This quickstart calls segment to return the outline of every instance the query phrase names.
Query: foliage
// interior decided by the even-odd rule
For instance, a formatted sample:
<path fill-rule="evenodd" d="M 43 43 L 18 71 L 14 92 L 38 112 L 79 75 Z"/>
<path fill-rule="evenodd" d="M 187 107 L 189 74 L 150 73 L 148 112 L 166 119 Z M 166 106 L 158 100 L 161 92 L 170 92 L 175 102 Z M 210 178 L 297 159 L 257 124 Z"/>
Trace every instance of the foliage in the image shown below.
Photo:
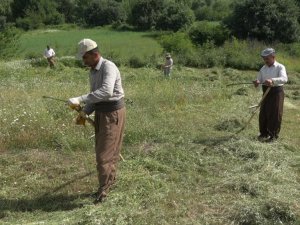
<path fill-rule="evenodd" d="M 197 22 L 192 25 L 189 30 L 189 36 L 194 43 L 200 45 L 205 43 L 209 41 L 214 43 L 218 46 L 222 45 L 229 37 L 229 31 L 221 25 L 217 23 L 214 23 L 206 21 L 200 21 L 202 22 Z"/>
<path fill-rule="evenodd" d="M 226 59 L 225 67 L 230 67 L 238 69 L 247 70 L 245 69 L 257 70 L 262 66 L 262 62 L 260 57 L 259 56 L 259 52 L 266 47 L 256 42 L 254 42 L 240 41 L 234 38 L 233 39 L 225 42 L 224 47 L 224 52 Z"/>
<path fill-rule="evenodd" d="M 100 26 L 104 25 L 111 24 L 116 21 L 125 21 L 125 13 L 123 9 L 121 7 L 121 3 L 119 3 L 113 0 L 94 0 L 87 6 L 84 12 L 84 16 L 86 23 L 90 26 Z"/>
<path fill-rule="evenodd" d="M 0 54 L 0 58 L 3 59 L 5 58 L 6 59 L 13 57 L 16 55 L 16 51 L 19 45 L 19 43 L 20 31 L 17 29 L 13 27 L 10 27 L 6 26 L 2 29 L 0 29 L 0 50 L 1 48 Z"/>
<path fill-rule="evenodd" d="M 12 5 L 13 15 L 15 15 L 16 21 L 16 25 L 24 30 L 35 29 L 42 27 L 44 25 L 53 25 L 60 24 L 64 22 L 64 16 L 56 10 L 56 3 L 52 1 L 44 0 L 31 0 L 22 5 L 20 0 L 15 0 Z M 20 10 L 20 12 L 17 11 Z"/>
<path fill-rule="evenodd" d="M 130 23 L 137 27 L 138 29 L 143 30 L 148 30 L 155 27 L 158 19 L 164 7 L 164 0 L 138 0 L 135 4 L 132 9 L 132 14 L 130 19 Z"/>
<path fill-rule="evenodd" d="M 148 64 L 141 58 L 136 56 L 131 56 L 133 57 L 130 57 L 128 62 L 130 67 L 133 68 L 139 68 L 144 67 Z"/>
<path fill-rule="evenodd" d="M 230 6 L 230 1 L 226 0 L 216 0 L 212 2 L 210 1 L 195 1 L 193 7 L 194 12 L 197 20 L 202 21 L 202 20 L 215 21 L 219 21 L 225 18 L 231 13 Z"/>
<path fill-rule="evenodd" d="M 10 6 L 13 0 L 1 0 L 0 3 L 1 1 L 0 8 L 0 17 L 2 17 L 2 16 L 6 18 L 6 17 L 10 17 L 11 12 L 11 8 Z"/>
<path fill-rule="evenodd" d="M 76 7 L 75 0 L 56 0 L 57 4 L 57 11 L 64 16 L 64 18 L 65 22 L 70 23 L 74 23 L 76 20 Z"/>
<path fill-rule="evenodd" d="M 234 9 L 232 15 L 225 19 L 224 22 L 236 37 L 262 40 L 267 42 L 278 41 L 285 43 L 296 41 L 299 39 L 299 22 L 298 24 L 299 9 L 293 0 L 245 0 L 247 1 L 235 2 Z"/>
<path fill-rule="evenodd" d="M 188 7 L 184 5 L 180 4 L 167 4 L 160 15 L 157 20 L 156 27 L 156 29 L 161 30 L 170 30 L 177 31 L 182 28 L 187 27 L 193 23 L 194 19 L 194 15 L 192 10 Z"/>
<path fill-rule="evenodd" d="M 176 54 L 179 54 L 186 55 L 192 52 L 194 48 L 194 46 L 186 33 L 178 32 L 173 34 L 167 35 L 163 35 L 160 40 L 160 43 L 166 52 L 172 52 Z"/>

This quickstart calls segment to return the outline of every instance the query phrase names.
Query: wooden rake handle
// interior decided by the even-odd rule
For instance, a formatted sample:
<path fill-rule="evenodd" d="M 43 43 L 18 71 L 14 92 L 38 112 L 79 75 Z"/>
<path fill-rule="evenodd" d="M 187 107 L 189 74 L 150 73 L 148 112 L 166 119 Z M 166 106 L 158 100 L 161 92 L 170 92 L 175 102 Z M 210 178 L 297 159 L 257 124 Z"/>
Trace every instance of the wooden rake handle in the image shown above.
<path fill-rule="evenodd" d="M 263 102 L 271 89 L 270 85 L 263 95 L 255 110 L 252 113 L 252 114 L 247 122 L 244 127 L 237 132 L 237 134 L 244 130 L 250 123 L 257 111 L 260 107 Z"/>

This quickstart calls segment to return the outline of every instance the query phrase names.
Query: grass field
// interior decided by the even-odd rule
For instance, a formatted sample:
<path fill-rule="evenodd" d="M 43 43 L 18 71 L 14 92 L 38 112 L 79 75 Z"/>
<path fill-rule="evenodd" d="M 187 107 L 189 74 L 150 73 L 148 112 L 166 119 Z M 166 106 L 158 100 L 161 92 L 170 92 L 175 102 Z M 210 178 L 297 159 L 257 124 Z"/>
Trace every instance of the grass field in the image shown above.
<path fill-rule="evenodd" d="M 150 33 L 142 32 L 130 32 L 124 31 L 122 32 L 114 31 L 108 28 L 100 28 L 98 29 L 83 29 L 61 30 L 54 29 L 30 31 L 23 34 L 20 40 L 20 49 L 17 55 L 21 58 L 32 55 L 36 56 L 38 55 L 42 56 L 44 50 L 48 44 L 53 47 L 56 52 L 58 57 L 65 56 L 76 56 L 77 44 L 82 38 L 91 38 L 97 42 L 103 55 L 112 55 L 122 59 L 128 58 L 132 56 L 142 57 L 161 54 L 162 50 L 159 44 L 152 38 Z"/>
<path fill-rule="evenodd" d="M 0 185 L 0 224 L 53 224 L 154 225 L 158 224 L 217 225 L 237 224 L 246 225 L 258 224 L 267 225 L 300 225 L 300 144 L 299 133 L 300 111 L 299 93 L 300 73 L 289 71 L 290 84 L 285 86 L 286 94 L 283 125 L 279 141 L 271 144 L 261 143 L 256 140 L 258 129 L 257 115 L 243 132 L 236 134 L 244 125 L 250 115 L 249 106 L 257 104 L 261 96 L 261 92 L 249 86 L 239 86 L 225 87 L 229 83 L 252 80 L 256 75 L 256 71 L 240 71 L 228 68 L 197 69 L 175 66 L 171 79 L 164 79 L 160 71 L 153 68 L 132 69 L 124 66 L 120 67 L 127 100 L 127 119 L 124 143 L 122 153 L 126 161 L 119 161 L 118 182 L 105 203 L 94 206 L 89 195 L 97 189 L 97 182 L 93 143 L 93 130 L 90 126 L 82 127 L 74 125 L 75 112 L 62 103 L 41 98 L 45 95 L 65 99 L 88 92 L 88 72 L 85 68 L 69 67 L 59 63 L 54 70 L 44 67 L 33 66 L 27 61 L 0 62 L 1 101 L 0 116 Z M 27 33 L 38 39 L 42 49 L 43 45 L 41 36 Z M 74 38 L 75 45 L 78 38 Z"/>

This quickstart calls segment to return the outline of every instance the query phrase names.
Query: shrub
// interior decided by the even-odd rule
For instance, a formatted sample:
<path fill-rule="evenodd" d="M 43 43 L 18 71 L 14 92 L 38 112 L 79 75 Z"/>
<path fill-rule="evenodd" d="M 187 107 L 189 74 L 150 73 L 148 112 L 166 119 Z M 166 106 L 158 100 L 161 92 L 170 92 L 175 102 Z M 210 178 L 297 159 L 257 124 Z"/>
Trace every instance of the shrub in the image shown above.
<path fill-rule="evenodd" d="M 16 21 L 16 26 L 26 31 L 32 29 L 36 29 L 41 27 L 45 24 L 42 23 L 42 19 L 41 19 L 40 15 L 36 14 L 38 15 L 34 15 L 23 18 L 18 18 Z"/>
<path fill-rule="evenodd" d="M 158 18 L 156 25 L 157 30 L 158 29 L 165 30 L 170 30 L 177 31 L 182 28 L 191 25 L 194 20 L 194 16 L 193 12 L 189 7 L 179 4 L 169 4 L 171 5 L 167 5 L 163 10 L 162 13 Z"/>
<path fill-rule="evenodd" d="M 64 16 L 57 11 L 57 4 L 55 1 L 43 0 L 14 0 L 11 5 L 12 11 L 12 16 L 15 20 L 17 26 L 21 28 L 26 30 L 30 29 L 34 29 L 42 27 L 44 25 L 55 25 L 60 24 L 65 22 Z"/>
<path fill-rule="evenodd" d="M 197 20 L 202 21 L 202 20 L 215 21 L 219 21 L 227 17 L 230 13 L 230 1 L 222 0 L 217 0 L 212 4 L 207 5 L 203 4 L 195 5 L 194 8 L 194 12 Z"/>
<path fill-rule="evenodd" d="M 20 35 L 21 32 L 17 29 L 13 27 L 5 27 L 0 33 L 0 47 L 1 51 L 0 52 L 0 58 L 6 58 L 6 59 L 14 56 L 19 43 L 18 42 Z"/>
<path fill-rule="evenodd" d="M 33 67 L 47 67 L 48 65 L 48 63 L 46 59 L 42 58 L 34 58 L 30 60 L 30 65 Z"/>
<path fill-rule="evenodd" d="M 119 31 L 134 31 L 134 27 L 126 23 L 124 23 L 120 21 L 117 21 L 112 24 L 112 28 Z"/>
<path fill-rule="evenodd" d="M 42 54 L 35 52 L 30 52 L 26 53 L 26 54 L 24 58 L 28 60 L 36 59 L 40 59 L 42 56 Z"/>
<path fill-rule="evenodd" d="M 125 19 L 125 13 L 123 9 L 122 8 L 120 3 L 112 0 L 97 0 L 99 1 L 94 1 L 90 3 L 87 7 L 84 12 L 84 16 L 87 24 L 89 25 L 96 26 L 100 26 L 110 24 L 116 21 L 124 21 Z"/>
<path fill-rule="evenodd" d="M 143 67 L 147 65 L 147 62 L 136 56 L 132 56 L 131 58 L 130 56 L 129 63 L 128 61 L 130 67 L 135 68 L 139 68 Z"/>
<path fill-rule="evenodd" d="M 219 48 L 215 46 L 213 42 L 207 42 L 199 47 L 198 50 L 199 57 L 198 58 L 199 63 L 198 61 L 199 66 L 197 67 L 205 68 L 209 68 L 217 66 L 224 66 L 225 64 L 225 57 L 224 53 L 223 48 Z"/>
<path fill-rule="evenodd" d="M 186 55 L 193 52 L 194 48 L 194 46 L 187 34 L 179 32 L 169 35 L 163 35 L 160 40 L 160 43 L 166 52 L 172 52 L 178 54 Z"/>
<path fill-rule="evenodd" d="M 214 23 L 206 21 L 201 21 L 203 22 L 198 22 L 194 23 L 192 27 L 189 30 L 189 36 L 194 43 L 200 45 L 205 43 L 209 41 L 214 43 L 219 46 L 223 44 L 228 39 L 229 35 L 229 31 L 218 23 Z"/>
<path fill-rule="evenodd" d="M 64 57 L 57 60 L 57 61 L 63 65 L 67 67 L 78 67 L 83 68 L 85 67 L 81 60 L 79 60 L 73 57 Z"/>
<path fill-rule="evenodd" d="M 299 31 L 298 14 L 298 8 L 293 0 L 244 0 L 246 1 L 235 2 L 234 9 L 232 15 L 225 19 L 224 22 L 236 37 L 245 39 L 246 38 L 256 39 L 271 42 L 278 40 L 285 43 L 293 42 L 298 40 Z"/>
<path fill-rule="evenodd" d="M 0 16 L 0 31 L 4 30 L 4 29 L 6 25 L 6 17 L 4 16 Z"/>
<path fill-rule="evenodd" d="M 234 38 L 234 39 L 225 42 L 224 47 L 224 52 L 226 59 L 226 61 L 225 66 L 244 70 L 248 69 L 257 70 L 262 66 L 262 62 L 259 53 L 263 47 L 259 45 L 256 45 L 256 43 L 247 41 L 240 41 Z"/>
<path fill-rule="evenodd" d="M 138 29 L 143 30 L 147 30 L 156 26 L 156 23 L 164 7 L 164 1 L 162 0 L 138 0 L 134 6 L 133 6 L 131 14 L 130 23 L 138 28 Z"/>

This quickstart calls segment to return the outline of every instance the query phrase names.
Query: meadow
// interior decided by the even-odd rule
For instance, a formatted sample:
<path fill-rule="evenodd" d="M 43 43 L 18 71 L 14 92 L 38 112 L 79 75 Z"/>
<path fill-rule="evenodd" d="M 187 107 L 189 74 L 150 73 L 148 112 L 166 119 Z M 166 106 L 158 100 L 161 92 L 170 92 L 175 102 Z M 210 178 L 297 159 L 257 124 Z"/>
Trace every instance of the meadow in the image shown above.
<path fill-rule="evenodd" d="M 299 96 L 300 72 L 289 71 L 290 83 L 286 85 L 286 98 L 284 110 L 284 117 L 280 139 L 274 143 L 262 143 L 257 141 L 258 126 L 257 115 L 245 130 L 237 134 L 251 115 L 248 107 L 258 103 L 261 97 L 260 90 L 246 85 L 226 87 L 230 83 L 250 81 L 256 77 L 256 71 L 244 71 L 226 68 L 199 69 L 175 66 L 171 79 L 165 79 L 160 70 L 153 67 L 138 68 L 120 67 L 127 101 L 127 121 L 122 154 L 126 160 L 119 163 L 118 182 L 105 202 L 94 207 L 90 196 L 97 188 L 96 172 L 93 145 L 93 129 L 88 125 L 84 127 L 75 125 L 73 120 L 77 113 L 68 108 L 64 103 L 42 98 L 45 95 L 65 99 L 88 92 L 88 70 L 82 67 L 68 66 L 59 61 L 54 70 L 42 65 L 33 64 L 29 61 L 0 61 L 1 124 L 0 137 L 0 224 L 103 224 L 107 225 L 144 224 L 189 224 L 193 225 L 216 224 L 224 225 L 235 224 L 251 225 L 256 224 L 300 224 L 300 164 L 299 137 L 300 107 Z M 28 42 L 24 47 L 24 53 L 43 49 L 44 44 L 43 39 L 54 40 L 53 33 L 41 34 L 32 32 L 24 35 L 22 44 L 29 40 L 40 45 L 37 49 L 25 47 L 35 45 Z M 161 49 L 156 42 L 147 37 L 150 44 L 145 49 L 146 54 L 161 54 Z M 70 55 L 79 38 L 71 36 L 60 46 L 66 45 L 66 55 Z M 135 34 L 122 33 L 117 39 L 123 40 L 123 46 L 130 46 L 132 39 Z"/>
<path fill-rule="evenodd" d="M 89 38 L 95 40 L 98 44 L 103 55 L 110 56 L 116 58 L 120 61 L 124 60 L 133 56 L 140 57 L 147 57 L 153 55 L 160 54 L 162 50 L 159 44 L 151 37 L 153 34 L 146 32 L 115 31 L 109 28 L 93 29 L 58 29 L 56 27 L 48 29 L 28 31 L 21 36 L 18 50 L 16 56 L 17 58 L 21 59 L 33 57 L 42 57 L 45 47 L 49 45 L 54 48 L 58 57 L 67 56 L 75 56 L 77 52 L 77 43 L 84 38 Z"/>

